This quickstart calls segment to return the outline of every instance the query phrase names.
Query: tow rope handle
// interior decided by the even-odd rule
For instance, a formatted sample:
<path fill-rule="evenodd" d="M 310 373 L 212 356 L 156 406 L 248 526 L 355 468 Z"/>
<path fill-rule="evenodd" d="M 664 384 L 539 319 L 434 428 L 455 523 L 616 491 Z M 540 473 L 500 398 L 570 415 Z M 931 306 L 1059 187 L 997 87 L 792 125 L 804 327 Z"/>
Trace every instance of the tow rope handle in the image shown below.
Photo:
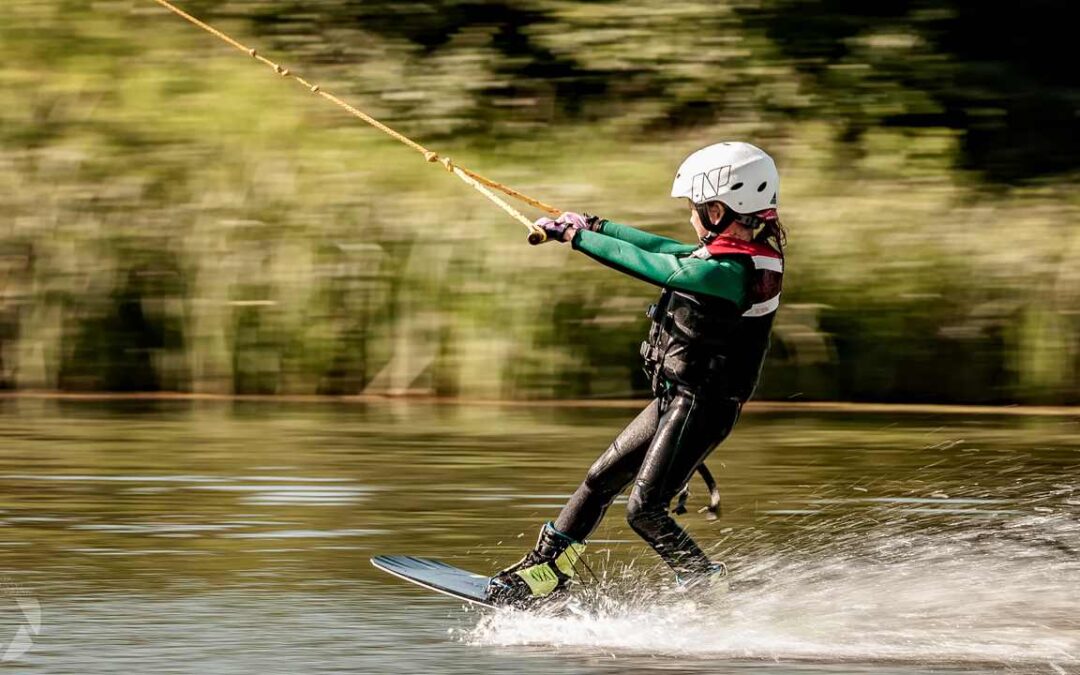
<path fill-rule="evenodd" d="M 484 196 L 510 216 L 525 226 L 529 230 L 528 244 L 537 245 L 547 240 L 545 232 L 503 199 L 490 191 L 494 189 L 543 211 L 552 216 L 559 216 L 561 210 L 500 183 L 485 177 L 464 167 L 455 165 L 449 157 L 442 157 L 437 154 L 358 109 L 316 84 L 310 82 L 286 68 L 261 55 L 256 49 L 250 48 L 210 25 L 180 9 L 167 0 L 153 0 L 158 4 L 203 30 L 270 67 L 275 73 L 285 78 L 294 80 L 316 95 L 340 107 L 350 114 L 422 154 L 427 162 L 439 162 L 450 172 Z"/>

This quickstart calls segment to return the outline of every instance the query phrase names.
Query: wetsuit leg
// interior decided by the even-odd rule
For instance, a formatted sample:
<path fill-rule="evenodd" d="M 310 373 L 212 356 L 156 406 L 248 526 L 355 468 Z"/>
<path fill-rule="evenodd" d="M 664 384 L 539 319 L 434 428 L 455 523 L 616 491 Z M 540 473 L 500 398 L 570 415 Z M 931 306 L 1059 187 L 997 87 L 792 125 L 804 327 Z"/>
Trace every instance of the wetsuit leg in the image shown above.
<path fill-rule="evenodd" d="M 627 519 L 630 525 L 679 575 L 706 574 L 710 567 L 710 560 L 669 514 L 669 505 L 672 498 L 691 477 L 695 469 L 730 432 L 736 421 L 741 407 L 739 402 L 728 399 L 702 399 L 691 392 L 678 390 L 663 410 L 658 427 L 639 470 L 627 507 Z"/>
<path fill-rule="evenodd" d="M 627 487 L 636 475 L 655 434 L 661 415 L 659 400 L 654 399 L 617 437 L 609 447 L 591 467 L 585 479 L 570 498 L 555 522 L 555 529 L 577 541 L 584 541 L 595 529 L 615 497 Z"/>

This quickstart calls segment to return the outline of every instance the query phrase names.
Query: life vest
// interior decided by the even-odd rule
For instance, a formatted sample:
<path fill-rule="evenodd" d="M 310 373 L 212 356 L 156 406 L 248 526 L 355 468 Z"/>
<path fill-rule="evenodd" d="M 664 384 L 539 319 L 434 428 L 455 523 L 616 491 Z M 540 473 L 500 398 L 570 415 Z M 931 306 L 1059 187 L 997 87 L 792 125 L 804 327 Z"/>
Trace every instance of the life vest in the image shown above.
<path fill-rule="evenodd" d="M 749 242 L 719 235 L 700 250 L 706 250 L 708 259 L 726 256 L 748 256 L 753 266 L 753 278 L 747 295 L 752 305 L 742 315 L 748 317 L 759 317 L 769 315 L 775 312 L 779 306 L 783 271 L 783 256 L 770 246 L 754 242 Z"/>
<path fill-rule="evenodd" d="M 749 307 L 739 307 L 726 299 L 665 288 L 646 314 L 653 322 L 641 349 L 645 370 L 650 378 L 654 395 L 659 396 L 673 385 L 679 385 L 708 394 L 747 400 L 755 389 L 769 344 L 769 336 L 780 298 L 783 270 L 783 257 L 769 246 L 726 237 L 717 237 L 690 255 L 706 259 L 740 257 L 751 266 L 752 273 L 746 291 Z"/>

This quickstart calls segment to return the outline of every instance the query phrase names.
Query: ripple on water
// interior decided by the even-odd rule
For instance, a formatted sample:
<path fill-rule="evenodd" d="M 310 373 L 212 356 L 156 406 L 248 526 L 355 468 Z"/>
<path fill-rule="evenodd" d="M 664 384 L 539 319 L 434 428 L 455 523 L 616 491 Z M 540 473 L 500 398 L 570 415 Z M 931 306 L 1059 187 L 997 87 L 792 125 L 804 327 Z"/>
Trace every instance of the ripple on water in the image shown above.
<path fill-rule="evenodd" d="M 258 505 L 343 505 L 357 502 L 368 497 L 375 489 L 362 486 L 341 486 L 327 487 L 323 485 L 310 485 L 294 483 L 251 484 L 193 485 L 190 489 L 243 493 L 239 500 L 243 503 Z"/>

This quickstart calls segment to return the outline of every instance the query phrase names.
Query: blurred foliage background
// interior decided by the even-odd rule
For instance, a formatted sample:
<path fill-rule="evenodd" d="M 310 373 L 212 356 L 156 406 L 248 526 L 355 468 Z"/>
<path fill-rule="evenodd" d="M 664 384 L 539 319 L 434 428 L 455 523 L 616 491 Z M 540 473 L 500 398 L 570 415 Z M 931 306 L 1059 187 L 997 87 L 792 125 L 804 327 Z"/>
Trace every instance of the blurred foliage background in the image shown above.
<path fill-rule="evenodd" d="M 688 152 L 719 139 L 746 139 L 772 152 L 782 171 L 781 213 L 790 231 L 785 297 L 760 398 L 997 403 L 1080 403 L 1080 239 L 1077 235 L 1078 85 L 1063 2 L 1030 2 L 1022 8 L 963 0 L 920 2 L 825 0 L 560 2 L 556 1 L 187 0 L 180 5 L 455 161 L 566 209 L 587 211 L 670 236 L 691 237 L 684 206 L 667 197 L 672 171 Z M 643 392 L 637 350 L 654 290 L 557 246 L 528 247 L 521 227 L 443 171 L 146 0 L 4 0 L 0 16 L 0 389 L 334 394 L 423 392 L 480 397 L 623 397 Z"/>

